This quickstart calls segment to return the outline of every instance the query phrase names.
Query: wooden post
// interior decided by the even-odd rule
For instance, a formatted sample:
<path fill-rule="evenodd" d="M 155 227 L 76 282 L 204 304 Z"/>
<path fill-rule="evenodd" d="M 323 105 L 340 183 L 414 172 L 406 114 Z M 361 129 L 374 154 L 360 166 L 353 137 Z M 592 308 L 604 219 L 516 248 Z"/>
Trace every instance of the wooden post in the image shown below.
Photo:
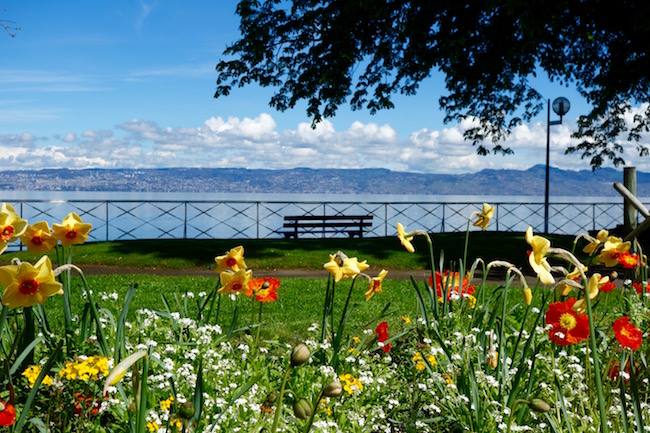
<path fill-rule="evenodd" d="M 637 211 L 628 198 L 624 198 L 624 212 L 623 216 L 624 230 L 625 235 L 626 235 L 633 231 L 637 226 Z M 637 185 L 636 178 L 636 167 L 624 167 L 624 185 L 632 195 L 636 196 Z"/>

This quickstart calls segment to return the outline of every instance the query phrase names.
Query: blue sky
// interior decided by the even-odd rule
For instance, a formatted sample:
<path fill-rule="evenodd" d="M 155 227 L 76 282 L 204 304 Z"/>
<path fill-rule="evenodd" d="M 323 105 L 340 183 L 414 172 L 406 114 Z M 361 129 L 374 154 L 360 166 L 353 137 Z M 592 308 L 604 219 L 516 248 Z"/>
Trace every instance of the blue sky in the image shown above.
<path fill-rule="evenodd" d="M 201 1 L 130 1 L 96 2 L 68 0 L 62 2 L 3 0 L 0 18 L 14 21 L 21 29 L 14 38 L 0 34 L 3 61 L 0 70 L 0 161 L 4 169 L 151 167 L 209 167 L 282 168 L 299 167 L 360 168 L 381 167 L 395 170 L 440 173 L 466 173 L 488 168 L 526 168 L 545 161 L 546 114 L 516 130 L 508 143 L 515 151 L 515 156 L 478 157 L 470 143 L 462 141 L 463 124 L 445 124 L 437 102 L 442 90 L 441 76 L 435 74 L 423 84 L 417 96 L 395 98 L 396 109 L 374 115 L 342 107 L 336 117 L 326 121 L 313 131 L 303 107 L 281 113 L 267 106 L 273 90 L 254 87 L 235 89 L 230 96 L 216 101 L 213 97 L 216 84 L 215 66 L 227 45 L 239 36 L 235 0 Z M 588 109 L 573 90 L 539 80 L 541 91 L 549 98 L 566 95 L 573 104 L 564 125 L 552 127 L 552 165 L 564 168 L 589 168 L 577 155 L 563 156 L 576 117 Z M 628 163 L 650 172 L 647 159 L 633 159 L 633 152 L 627 152 Z"/>

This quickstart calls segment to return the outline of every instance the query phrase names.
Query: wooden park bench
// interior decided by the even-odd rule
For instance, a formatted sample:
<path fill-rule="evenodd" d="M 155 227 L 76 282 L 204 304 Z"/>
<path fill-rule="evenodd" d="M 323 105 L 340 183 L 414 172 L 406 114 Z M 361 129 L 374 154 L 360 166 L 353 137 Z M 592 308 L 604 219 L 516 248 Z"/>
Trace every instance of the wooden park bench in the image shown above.
<path fill-rule="evenodd" d="M 284 216 L 283 230 L 280 231 L 287 239 L 292 237 L 297 239 L 299 234 L 312 234 L 317 235 L 347 233 L 350 238 L 357 236 L 362 239 L 364 228 L 372 226 L 373 215 L 303 215 L 299 216 Z"/>

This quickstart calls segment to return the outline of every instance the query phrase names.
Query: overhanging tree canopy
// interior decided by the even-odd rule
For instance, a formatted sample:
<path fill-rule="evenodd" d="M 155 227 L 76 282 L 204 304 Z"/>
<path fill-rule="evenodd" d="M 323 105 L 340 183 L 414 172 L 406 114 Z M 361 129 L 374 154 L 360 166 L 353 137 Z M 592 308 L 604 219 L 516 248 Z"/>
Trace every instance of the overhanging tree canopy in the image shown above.
<path fill-rule="evenodd" d="M 242 36 L 223 53 L 230 57 L 218 63 L 216 98 L 228 95 L 233 87 L 256 83 L 277 88 L 269 104 L 280 111 L 292 108 L 300 101 L 307 101 L 307 114 L 317 123 L 324 117 L 334 116 L 338 107 L 349 99 L 352 109 L 368 109 L 371 113 L 393 107 L 391 99 L 395 93 L 415 94 L 420 83 L 436 69 L 445 74 L 445 91 L 439 101 L 446 113 L 445 122 L 469 118 L 478 120 L 477 126 L 466 131 L 465 136 L 475 144 L 479 154 L 512 152 L 501 144 L 513 127 L 530 120 L 544 108 L 543 96 L 530 85 L 529 79 L 539 73 L 575 87 L 591 105 L 591 112 L 579 117 L 575 137 L 581 138 L 579 144 L 568 149 L 590 159 L 593 168 L 600 167 L 607 158 L 615 165 L 622 163 L 623 147 L 615 140 L 619 137 L 637 141 L 637 150 L 642 155 L 648 154 L 648 149 L 638 142 L 642 133 L 650 130 L 650 107 L 629 121 L 632 107 L 650 101 L 649 80 L 650 2 L 622 0 L 503 0 L 497 1 L 438 0 L 241 0 L 237 8 Z"/>

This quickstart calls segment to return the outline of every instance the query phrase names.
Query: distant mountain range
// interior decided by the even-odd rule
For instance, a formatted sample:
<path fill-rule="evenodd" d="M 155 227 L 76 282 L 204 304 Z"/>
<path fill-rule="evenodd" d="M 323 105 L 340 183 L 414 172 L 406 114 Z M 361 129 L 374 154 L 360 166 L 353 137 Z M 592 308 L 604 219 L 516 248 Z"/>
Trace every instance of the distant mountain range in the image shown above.
<path fill-rule="evenodd" d="M 384 169 L 316 169 L 300 168 L 281 170 L 218 168 L 112 169 L 85 169 L 81 170 L 51 169 L 32 171 L 7 171 L 0 173 L 0 190 L 49 191 L 53 190 L 76 191 L 190 192 L 267 193 L 412 194 L 475 195 L 543 195 L 545 187 L 545 165 L 536 165 L 526 170 L 502 170 L 486 169 L 473 174 L 450 175 L 397 172 Z M 623 172 L 606 167 L 593 172 L 589 170 L 575 171 L 550 168 L 550 193 L 555 196 L 617 196 L 612 183 L 623 181 Z M 637 172 L 637 196 L 650 196 L 650 173 Z"/>

